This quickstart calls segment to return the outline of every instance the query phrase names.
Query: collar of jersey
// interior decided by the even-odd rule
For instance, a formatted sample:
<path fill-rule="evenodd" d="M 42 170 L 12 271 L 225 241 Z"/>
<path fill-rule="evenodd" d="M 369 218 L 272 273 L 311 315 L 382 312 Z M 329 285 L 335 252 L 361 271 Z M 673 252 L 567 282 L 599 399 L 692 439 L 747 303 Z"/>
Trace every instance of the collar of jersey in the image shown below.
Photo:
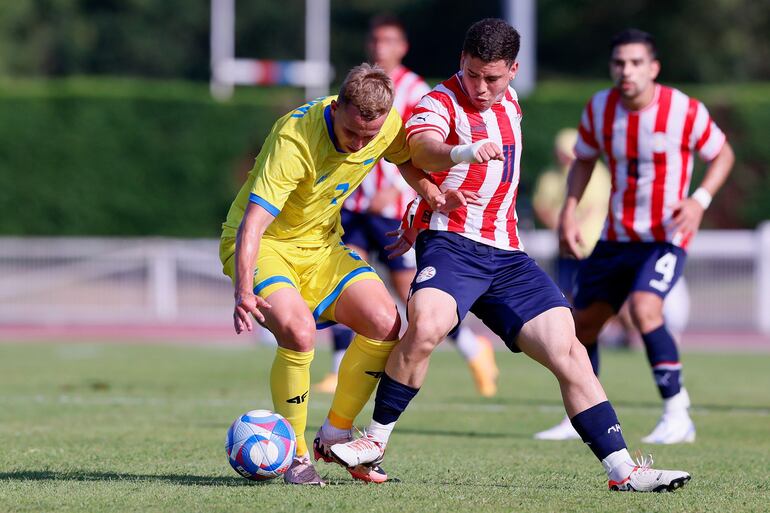
<path fill-rule="evenodd" d="M 333 128 L 333 123 L 331 115 L 331 104 L 328 104 L 324 110 L 324 116 L 328 135 L 337 152 L 340 153 L 347 153 L 338 147 L 338 142 L 335 134 Z"/>

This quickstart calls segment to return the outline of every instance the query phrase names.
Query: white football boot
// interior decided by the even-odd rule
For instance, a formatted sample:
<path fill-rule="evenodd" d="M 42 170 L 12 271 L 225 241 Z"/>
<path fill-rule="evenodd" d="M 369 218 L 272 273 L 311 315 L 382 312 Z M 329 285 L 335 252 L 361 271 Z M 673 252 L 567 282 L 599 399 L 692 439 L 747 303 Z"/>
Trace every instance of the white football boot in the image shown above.
<path fill-rule="evenodd" d="M 566 415 L 558 424 L 553 427 L 535 434 L 534 438 L 538 440 L 567 440 L 580 439 L 580 435 L 576 431 L 571 423 L 569 418 Z"/>
<path fill-rule="evenodd" d="M 664 412 L 656 426 L 651 433 L 642 439 L 642 442 L 654 444 L 667 444 L 690 443 L 695 441 L 696 433 L 695 426 L 689 415 L 688 410 L 690 403 L 689 397 L 686 390 L 683 387 L 679 394 L 670 398 L 665 401 L 665 405 Z"/>
<path fill-rule="evenodd" d="M 323 436 L 323 429 L 319 428 L 313 443 L 314 455 L 314 459 L 317 461 L 321 460 L 327 463 L 336 463 L 344 466 L 353 478 L 364 482 L 383 483 L 389 479 L 387 473 L 383 468 L 376 464 L 360 465 L 347 465 L 346 462 L 339 459 L 331 452 L 331 448 L 335 445 L 342 445 L 352 441 L 352 435 L 349 430 L 344 437 L 338 440 L 326 440 Z"/>
<path fill-rule="evenodd" d="M 684 486 L 691 478 L 690 474 L 684 471 L 666 470 L 661 470 L 650 468 L 653 462 L 651 454 L 648 459 L 643 457 L 639 458 L 629 475 L 624 479 L 618 482 L 610 480 L 608 484 L 609 489 L 614 491 L 633 492 L 668 492 L 673 491 Z"/>
<path fill-rule="evenodd" d="M 382 462 L 384 456 L 385 444 L 377 440 L 366 432 L 362 437 L 346 443 L 339 443 L 331 446 L 330 451 L 336 459 L 342 462 L 349 467 L 355 467 L 359 465 L 364 465 L 375 466 Z"/>

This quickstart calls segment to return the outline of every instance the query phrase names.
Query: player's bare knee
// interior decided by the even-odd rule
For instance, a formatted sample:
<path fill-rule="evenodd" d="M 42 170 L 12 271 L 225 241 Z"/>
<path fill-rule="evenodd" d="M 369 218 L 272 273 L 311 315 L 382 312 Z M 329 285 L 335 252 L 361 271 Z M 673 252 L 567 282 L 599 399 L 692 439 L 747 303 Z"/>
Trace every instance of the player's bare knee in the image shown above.
<path fill-rule="evenodd" d="M 310 351 L 314 348 L 316 327 L 312 321 L 302 319 L 298 320 L 294 320 L 282 327 L 277 336 L 282 346 L 295 351 L 302 352 L 306 352 Z"/>
<path fill-rule="evenodd" d="M 430 355 L 437 345 L 445 338 L 447 330 L 435 319 L 428 316 L 421 316 L 412 321 L 409 328 L 411 332 L 409 337 L 410 343 L 407 351 L 418 359 L 420 359 Z"/>
<path fill-rule="evenodd" d="M 401 323 L 400 315 L 394 305 L 387 306 L 383 305 L 375 310 L 371 317 L 371 327 L 373 331 L 371 338 L 379 340 L 393 340 L 397 339 L 400 331 Z"/>
<path fill-rule="evenodd" d="M 629 307 L 630 313 L 635 326 L 642 333 L 646 333 L 655 329 L 663 324 L 662 308 L 657 303 L 643 299 L 629 301 Z"/>

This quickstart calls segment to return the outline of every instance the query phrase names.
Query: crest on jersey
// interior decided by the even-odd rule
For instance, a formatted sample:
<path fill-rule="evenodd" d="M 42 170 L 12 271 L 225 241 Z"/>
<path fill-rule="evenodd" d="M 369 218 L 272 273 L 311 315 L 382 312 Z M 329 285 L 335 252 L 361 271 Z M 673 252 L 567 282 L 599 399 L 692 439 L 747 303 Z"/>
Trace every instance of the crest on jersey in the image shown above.
<path fill-rule="evenodd" d="M 666 148 L 666 134 L 663 132 L 654 132 L 652 138 L 651 144 L 653 153 L 661 153 L 665 152 Z"/>
<path fill-rule="evenodd" d="M 436 270 L 432 265 L 421 270 L 417 276 L 415 282 L 420 283 L 428 280 L 432 278 L 436 275 Z"/>

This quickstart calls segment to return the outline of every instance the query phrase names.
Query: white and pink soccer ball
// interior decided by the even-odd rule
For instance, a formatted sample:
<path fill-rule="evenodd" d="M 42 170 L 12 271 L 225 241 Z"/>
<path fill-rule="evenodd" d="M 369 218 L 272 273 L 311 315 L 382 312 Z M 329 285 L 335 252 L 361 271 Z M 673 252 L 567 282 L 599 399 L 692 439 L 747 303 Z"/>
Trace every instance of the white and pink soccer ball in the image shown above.
<path fill-rule="evenodd" d="M 295 434 L 289 422 L 279 414 L 266 410 L 252 410 L 238 417 L 229 428 L 225 444 L 228 460 L 233 469 L 245 478 L 260 481 L 275 478 L 285 473 L 295 456 L 296 444 Z"/>

